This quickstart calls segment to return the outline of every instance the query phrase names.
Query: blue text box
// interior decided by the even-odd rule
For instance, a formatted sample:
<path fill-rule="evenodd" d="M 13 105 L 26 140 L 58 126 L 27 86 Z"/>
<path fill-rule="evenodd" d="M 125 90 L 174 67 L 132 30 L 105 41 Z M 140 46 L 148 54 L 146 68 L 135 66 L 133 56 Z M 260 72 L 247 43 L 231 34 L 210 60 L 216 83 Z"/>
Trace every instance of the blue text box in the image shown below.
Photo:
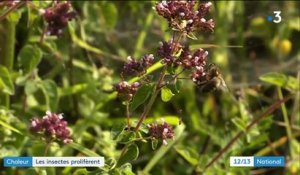
<path fill-rule="evenodd" d="M 254 156 L 254 167 L 284 167 L 285 165 L 285 157 L 283 156 Z"/>
<path fill-rule="evenodd" d="M 32 157 L 4 157 L 3 163 L 4 165 L 4 167 L 32 167 Z"/>

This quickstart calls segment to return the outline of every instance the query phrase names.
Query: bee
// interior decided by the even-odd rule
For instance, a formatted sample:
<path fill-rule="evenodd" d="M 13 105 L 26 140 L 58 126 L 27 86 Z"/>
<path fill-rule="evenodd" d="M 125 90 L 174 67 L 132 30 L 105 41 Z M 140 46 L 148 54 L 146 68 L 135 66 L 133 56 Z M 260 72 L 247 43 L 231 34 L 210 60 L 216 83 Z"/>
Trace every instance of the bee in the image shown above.
<path fill-rule="evenodd" d="M 200 91 L 205 93 L 207 92 L 211 92 L 217 90 L 219 90 L 227 92 L 228 90 L 227 86 L 223 78 L 221 73 L 220 73 L 219 69 L 216 65 L 212 63 L 213 64 L 208 65 L 207 69 L 205 70 L 206 74 L 205 76 L 204 74 L 203 80 L 198 86 L 200 89 Z"/>

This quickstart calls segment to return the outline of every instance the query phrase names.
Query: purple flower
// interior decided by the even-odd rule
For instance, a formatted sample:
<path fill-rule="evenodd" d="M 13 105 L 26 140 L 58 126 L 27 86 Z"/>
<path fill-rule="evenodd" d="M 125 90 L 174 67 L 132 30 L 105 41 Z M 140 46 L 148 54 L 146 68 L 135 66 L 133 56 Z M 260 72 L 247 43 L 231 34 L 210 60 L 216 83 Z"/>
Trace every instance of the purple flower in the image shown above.
<path fill-rule="evenodd" d="M 55 3 L 55 5 L 54 6 L 47 9 L 40 9 L 40 13 L 42 14 L 44 18 L 47 23 L 46 33 L 49 35 L 56 35 L 58 36 L 62 34 L 63 30 L 67 25 L 69 21 L 75 18 L 76 14 L 74 11 L 71 11 L 71 4 L 68 0 L 67 2 L 63 2 Z"/>
<path fill-rule="evenodd" d="M 125 81 L 121 81 L 121 82 L 114 86 L 114 88 L 117 92 L 118 93 L 118 97 L 122 100 L 127 101 L 131 101 L 134 95 L 137 91 L 140 86 L 140 83 L 138 82 L 136 82 L 130 85 L 129 83 Z"/>
<path fill-rule="evenodd" d="M 206 58 L 208 54 L 208 52 L 200 48 L 201 49 L 197 49 L 194 53 L 191 59 L 192 59 L 193 66 L 198 67 L 204 67 L 206 64 Z"/>
<path fill-rule="evenodd" d="M 180 66 L 182 66 L 187 69 L 191 69 L 193 65 L 192 60 L 192 55 L 191 55 L 189 47 L 184 47 L 179 57 L 175 62 L 175 65 Z"/>
<path fill-rule="evenodd" d="M 153 138 L 162 140 L 163 144 L 166 145 L 167 143 L 166 139 L 173 139 L 174 137 L 174 132 L 172 126 L 171 126 L 163 120 L 163 122 L 162 124 L 154 123 L 148 125 L 149 131 L 149 135 Z"/>
<path fill-rule="evenodd" d="M 57 114 L 47 111 L 45 116 L 42 119 L 36 118 L 31 119 L 31 122 L 29 128 L 32 133 L 43 135 L 46 139 L 51 140 L 57 140 L 61 141 L 66 144 L 72 142 L 69 129 L 68 130 L 67 122 L 63 120 L 63 118 L 62 114 Z"/>
<path fill-rule="evenodd" d="M 204 80 L 205 82 L 205 75 L 206 75 L 204 67 L 200 67 L 202 66 L 198 67 L 197 66 L 196 71 L 193 72 L 191 76 L 192 80 L 195 84 L 200 85 Z"/>
<path fill-rule="evenodd" d="M 129 62 L 125 64 L 124 65 L 122 72 L 122 75 L 129 75 L 133 76 L 138 74 L 138 73 L 143 71 L 143 69 L 140 64 L 140 62 L 136 60 L 131 58 L 132 57 L 129 57 L 127 58 Z"/>
<path fill-rule="evenodd" d="M 127 58 L 129 62 L 124 65 L 123 69 L 121 74 L 123 75 L 134 76 L 138 76 L 142 75 L 146 72 L 147 68 L 148 68 L 153 64 L 154 60 L 154 57 L 151 53 L 150 55 L 146 55 L 144 56 L 139 60 L 134 59 L 129 56 L 128 58 Z"/>
<path fill-rule="evenodd" d="M 140 62 L 142 67 L 145 69 L 151 66 L 151 64 L 152 66 L 154 62 L 154 58 L 153 54 L 149 54 L 151 55 L 144 55 L 141 60 Z"/>
<path fill-rule="evenodd" d="M 208 52 L 200 48 L 201 49 L 198 49 L 193 53 L 192 54 L 189 48 L 190 47 L 184 47 L 179 57 L 175 62 L 175 65 L 178 66 L 182 66 L 186 69 L 199 69 L 199 67 L 203 67 L 206 65 L 206 61 L 208 53 Z"/>
<path fill-rule="evenodd" d="M 175 56 L 174 55 L 183 47 L 178 43 L 173 42 L 173 40 L 168 41 L 170 42 L 165 42 L 165 41 L 160 43 L 160 46 L 157 51 L 158 56 L 162 58 L 162 62 L 168 65 L 170 65 L 174 62 L 175 58 Z"/>
<path fill-rule="evenodd" d="M 201 30 L 202 29 L 206 30 L 213 31 L 214 27 L 214 22 L 211 20 L 206 21 L 205 16 L 208 12 L 212 4 L 211 2 L 205 2 L 200 4 L 197 10 L 195 10 L 195 4 L 196 4 L 195 0 L 191 0 L 189 1 L 163 1 L 159 3 L 156 4 L 155 9 L 159 15 L 165 18 L 168 22 L 170 27 L 174 30 L 189 33 L 199 29 Z"/>

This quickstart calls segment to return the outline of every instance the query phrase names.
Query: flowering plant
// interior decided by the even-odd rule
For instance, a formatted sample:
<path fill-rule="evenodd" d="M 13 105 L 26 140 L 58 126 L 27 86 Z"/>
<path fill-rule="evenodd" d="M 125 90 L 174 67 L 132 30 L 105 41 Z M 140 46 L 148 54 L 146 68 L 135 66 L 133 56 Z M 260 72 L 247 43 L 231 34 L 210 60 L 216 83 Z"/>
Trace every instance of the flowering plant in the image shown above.
<path fill-rule="evenodd" d="M 292 75 L 298 72 L 292 65 L 297 57 L 297 36 L 299 31 L 295 22 L 298 16 L 296 1 L 282 2 L 272 2 L 216 1 L 212 2 L 191 0 L 187 1 L 137 2 L 111 1 L 73 1 L 57 0 L 47 1 L 25 0 L 0 0 L 0 158 L 12 156 L 105 157 L 104 167 L 18 168 L 5 167 L 0 170 L 0 174 L 114 174 L 118 175 L 147 174 L 238 174 L 257 174 L 262 172 L 254 168 L 233 168 L 228 165 L 228 155 L 284 155 L 287 163 L 284 168 L 264 169 L 267 173 L 299 174 L 298 159 L 299 129 L 295 124 L 300 120 L 297 114 L 299 87 L 299 77 Z M 273 17 L 277 20 L 282 17 L 281 24 L 265 20 L 262 14 L 276 8 L 288 8 L 288 11 L 277 12 Z M 226 80 L 230 86 L 229 92 L 219 67 L 226 72 Z M 265 72 L 269 69 L 281 71 L 260 75 L 261 71 Z M 274 63 L 279 63 L 275 66 L 267 67 Z"/>

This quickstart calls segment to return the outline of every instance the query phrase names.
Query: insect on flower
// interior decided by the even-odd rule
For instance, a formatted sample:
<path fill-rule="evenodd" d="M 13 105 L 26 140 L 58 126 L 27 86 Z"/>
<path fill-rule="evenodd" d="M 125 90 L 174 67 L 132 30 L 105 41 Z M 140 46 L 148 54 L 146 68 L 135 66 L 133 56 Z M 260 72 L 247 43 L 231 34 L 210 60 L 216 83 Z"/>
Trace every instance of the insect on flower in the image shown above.
<path fill-rule="evenodd" d="M 220 90 L 225 92 L 229 91 L 228 90 L 227 86 L 223 78 L 221 73 L 220 73 L 219 69 L 216 65 L 212 63 L 213 64 L 208 65 L 208 66 L 205 72 L 207 73 L 203 76 L 203 80 L 202 82 L 198 84 L 198 88 L 199 87 L 201 92 L 210 92 L 216 90 Z"/>

